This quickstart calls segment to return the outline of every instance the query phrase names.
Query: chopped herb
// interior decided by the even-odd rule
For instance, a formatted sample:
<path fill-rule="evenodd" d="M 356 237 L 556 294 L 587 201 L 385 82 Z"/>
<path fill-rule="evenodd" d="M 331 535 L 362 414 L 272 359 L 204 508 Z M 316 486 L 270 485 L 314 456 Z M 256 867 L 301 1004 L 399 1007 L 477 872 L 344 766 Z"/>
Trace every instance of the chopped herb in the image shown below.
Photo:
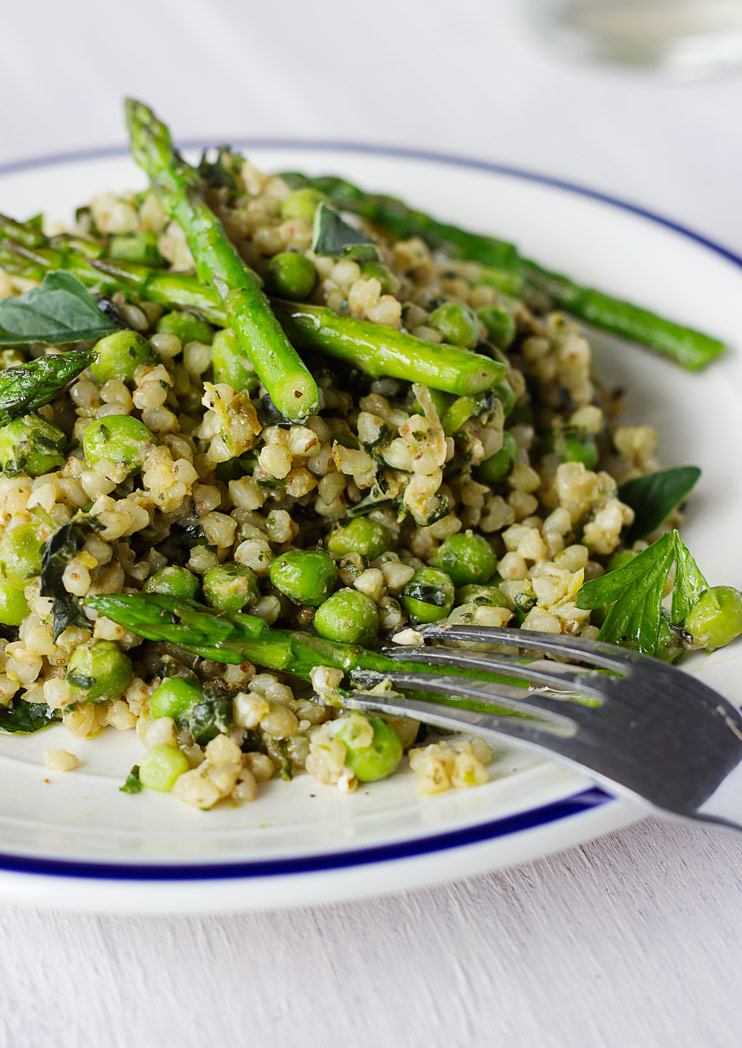
<path fill-rule="evenodd" d="M 384 496 L 382 492 L 376 487 L 373 487 L 369 495 L 354 505 L 349 507 L 346 512 L 346 518 L 351 519 L 367 514 L 380 507 L 392 505 L 395 500 Z"/>
<path fill-rule="evenodd" d="M 344 220 L 335 210 L 324 203 L 320 203 L 315 213 L 312 249 L 319 256 L 341 257 L 358 261 L 378 260 L 380 256 L 378 249 L 367 234 Z"/>
<path fill-rule="evenodd" d="M 17 697 L 10 705 L 0 708 L 0 731 L 11 733 L 32 733 L 42 729 L 61 719 L 60 711 L 52 708 L 43 703 L 31 703 Z"/>
<path fill-rule="evenodd" d="M 0 301 L 0 344 L 23 345 L 38 342 L 53 344 L 76 342 L 98 338 L 120 330 L 98 307 L 94 299 L 77 278 L 70 273 L 59 271 L 46 274 L 42 286 L 33 288 L 20 297 L 8 297 Z"/>
<path fill-rule="evenodd" d="M 404 594 L 405 597 L 413 599 L 438 607 L 451 607 L 444 587 L 412 581 L 405 587 Z"/>
<path fill-rule="evenodd" d="M 190 730 L 195 742 L 200 746 L 204 746 L 220 733 L 226 733 L 231 730 L 233 723 L 232 696 L 213 685 L 205 685 L 203 698 L 190 707 L 184 715 L 184 722 Z"/>
<path fill-rule="evenodd" d="M 121 792 L 132 794 L 140 793 L 143 787 L 140 778 L 140 766 L 135 764 L 132 767 L 123 785 L 119 788 Z"/>
<path fill-rule="evenodd" d="M 100 530 L 102 526 L 98 521 L 79 512 L 69 522 L 58 529 L 45 544 L 42 557 L 40 595 L 53 597 L 53 638 L 55 642 L 68 626 L 73 625 L 88 627 L 88 622 L 77 598 L 65 589 L 62 579 L 65 568 L 70 559 L 78 553 L 90 533 Z"/>
<path fill-rule="evenodd" d="M 68 671 L 65 679 L 71 685 L 80 690 L 87 690 L 93 687 L 96 683 L 95 678 L 84 674 L 80 674 Z"/>
<path fill-rule="evenodd" d="M 95 351 L 70 351 L 63 354 L 50 355 L 0 372 L 0 425 L 4 425 L 15 418 L 29 413 L 48 403 L 73 379 L 95 360 Z"/>
<path fill-rule="evenodd" d="M 234 199 L 242 192 L 238 176 L 244 163 L 244 157 L 237 153 L 233 152 L 229 146 L 219 146 L 217 150 L 216 160 L 210 160 L 207 151 L 204 151 L 198 166 L 198 175 L 209 188 L 218 189 L 227 189 L 230 200 Z"/>
<path fill-rule="evenodd" d="M 626 535 L 626 541 L 630 543 L 646 536 L 662 524 L 673 510 L 685 499 L 701 475 L 701 470 L 693 465 L 667 469 L 628 480 L 618 488 L 619 499 L 634 510 L 635 518 Z"/>
<path fill-rule="evenodd" d="M 166 557 L 168 563 L 181 566 L 187 562 L 191 551 L 195 546 L 208 545 L 203 527 L 197 519 L 188 523 L 178 522 L 171 525 L 168 536 L 158 544 L 157 549 L 160 554 Z"/>
<path fill-rule="evenodd" d="M 576 599 L 577 608 L 584 609 L 610 608 L 597 638 L 612 643 L 634 645 L 642 654 L 657 655 L 661 626 L 663 593 L 673 562 L 676 568 L 672 594 L 671 621 L 675 626 L 681 623 L 708 584 L 676 531 L 664 535 L 621 567 L 584 585 Z"/>
<path fill-rule="evenodd" d="M 515 609 L 516 619 L 520 625 L 528 614 L 537 605 L 537 597 L 531 592 L 523 591 L 515 594 L 513 598 Z"/>
<path fill-rule="evenodd" d="M 293 764 L 290 753 L 291 740 L 285 739 L 276 739 L 269 736 L 266 740 L 266 750 L 267 754 L 277 766 L 279 777 L 285 781 L 291 781 L 293 778 Z"/>

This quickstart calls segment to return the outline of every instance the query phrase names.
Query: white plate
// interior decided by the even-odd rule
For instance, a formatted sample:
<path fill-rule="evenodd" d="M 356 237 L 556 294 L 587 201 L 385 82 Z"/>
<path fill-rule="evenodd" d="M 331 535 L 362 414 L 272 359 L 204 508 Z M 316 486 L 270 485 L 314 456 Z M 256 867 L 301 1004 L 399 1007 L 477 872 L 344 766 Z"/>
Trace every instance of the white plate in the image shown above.
<path fill-rule="evenodd" d="M 33 737 L 0 736 L 0 899 L 28 904 L 107 911 L 194 912 L 241 910 L 324 902 L 415 887 L 520 862 L 582 841 L 640 818 L 644 810 L 633 801 L 609 797 L 576 774 L 530 754 L 503 748 L 496 765 L 497 778 L 483 787 L 419 802 L 410 772 L 346 796 L 303 775 L 289 785 L 276 780 L 263 786 L 256 804 L 201 813 L 153 792 L 128 797 L 117 789 L 141 751 L 136 738 L 109 730 L 97 740 L 79 742 L 58 726 Z M 516 240 L 526 254 L 598 287 L 639 302 L 726 339 L 734 349 L 709 371 L 695 377 L 638 349 L 601 337 L 594 338 L 602 378 L 630 390 L 629 421 L 648 421 L 661 430 L 660 459 L 666 465 L 695 463 L 704 470 L 685 523 L 688 543 L 712 582 L 742 585 L 742 561 L 738 537 L 741 508 L 742 394 L 739 342 L 742 260 L 684 229 L 634 207 L 542 177 L 455 158 L 353 146 L 247 142 L 250 157 L 264 170 L 294 169 L 341 173 L 368 187 L 391 191 L 445 218 Z M 62 219 L 96 192 L 141 187 L 143 180 L 127 157 L 113 153 L 52 158 L 0 169 L 0 208 L 22 218 L 41 209 Z M 689 667 L 733 698 L 739 646 L 696 661 Z M 80 770 L 66 776 L 46 774 L 40 758 L 43 748 L 70 744 L 81 759 Z"/>

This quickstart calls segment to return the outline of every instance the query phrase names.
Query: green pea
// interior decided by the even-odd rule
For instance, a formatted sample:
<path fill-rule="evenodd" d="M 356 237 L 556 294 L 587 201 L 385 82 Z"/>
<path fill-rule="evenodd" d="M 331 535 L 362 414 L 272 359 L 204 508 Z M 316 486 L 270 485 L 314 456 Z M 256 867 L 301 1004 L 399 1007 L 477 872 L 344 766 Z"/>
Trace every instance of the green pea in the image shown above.
<path fill-rule="evenodd" d="M 507 349 L 512 343 L 516 334 L 516 324 L 510 312 L 499 306 L 489 306 L 478 309 L 478 315 L 487 330 L 488 338 L 497 346 L 502 349 Z"/>
<path fill-rule="evenodd" d="M 434 622 L 446 617 L 453 606 L 455 597 L 454 586 L 450 578 L 445 572 L 432 568 L 419 568 L 401 592 L 401 602 L 413 624 L 417 624 Z"/>
<path fill-rule="evenodd" d="M 68 443 L 68 438 L 58 426 L 39 415 L 31 414 L 15 419 L 0 428 L 0 470 L 7 476 L 15 476 L 24 472 L 33 478 L 58 469 L 64 464 L 65 458 L 64 452 Z"/>
<path fill-rule="evenodd" d="M 428 325 L 440 333 L 446 343 L 464 348 L 471 349 L 478 343 L 481 333 L 480 323 L 475 311 L 468 306 L 452 302 L 445 302 L 432 312 L 428 320 Z"/>
<path fill-rule="evenodd" d="M 77 648 L 73 653 L 68 665 L 66 679 L 78 701 L 95 702 L 111 701 L 121 697 L 129 685 L 133 677 L 132 665 L 129 659 L 112 641 L 96 641 L 91 644 Z"/>
<path fill-rule="evenodd" d="M 635 551 L 629 550 L 623 550 L 613 554 L 613 555 L 608 563 L 607 570 L 609 572 L 615 571 L 629 563 L 637 554 Z"/>
<path fill-rule="evenodd" d="M 442 426 L 446 435 L 451 436 L 461 428 L 467 420 L 477 413 L 477 402 L 474 398 L 462 396 L 455 399 L 441 419 Z"/>
<path fill-rule="evenodd" d="M 10 582 L 22 587 L 27 580 L 39 574 L 41 568 L 44 543 L 38 534 L 37 528 L 31 523 L 21 523 L 7 529 L 0 539 L 0 571 Z"/>
<path fill-rule="evenodd" d="M 206 603 L 219 610 L 232 612 L 242 610 L 245 606 L 255 604 L 260 598 L 259 588 L 253 571 L 245 565 L 235 562 L 215 566 L 207 570 L 203 577 L 203 590 Z"/>
<path fill-rule="evenodd" d="M 593 469 L 598 461 L 598 450 L 595 441 L 591 436 L 586 435 L 582 438 L 574 436 L 565 437 L 561 451 L 561 456 L 564 462 L 574 461 L 583 463 L 587 469 Z"/>
<path fill-rule="evenodd" d="M 355 775 L 358 780 L 364 782 L 376 781 L 392 774 L 398 766 L 403 754 L 403 748 L 400 738 L 384 720 L 378 717 L 367 718 L 368 726 L 374 730 L 371 742 L 366 742 L 368 731 L 365 725 L 361 724 L 358 714 L 351 714 L 339 718 L 333 722 L 333 734 L 346 745 L 345 764 Z"/>
<path fill-rule="evenodd" d="M 315 288 L 317 281 L 317 272 L 311 261 L 303 255 L 296 252 L 282 252 L 272 257 L 268 267 L 268 284 L 271 291 L 280 296 L 292 300 L 301 300 L 307 298 Z"/>
<path fill-rule="evenodd" d="M 178 777 L 190 769 L 190 765 L 186 756 L 177 746 L 159 745 L 149 749 L 141 760 L 139 776 L 142 784 L 150 788 L 163 792 L 171 791 Z"/>
<path fill-rule="evenodd" d="M 742 593 L 733 587 L 725 586 L 715 586 L 704 591 L 686 618 L 684 628 L 692 637 L 695 643 L 711 652 L 729 643 L 742 634 Z"/>
<path fill-rule="evenodd" d="M 493 392 L 502 405 L 504 416 L 508 417 L 514 409 L 517 402 L 517 398 L 511 384 L 507 379 L 503 379 L 494 387 Z"/>
<path fill-rule="evenodd" d="M 476 479 L 485 484 L 492 484 L 504 480 L 511 472 L 518 449 L 517 443 L 510 433 L 506 431 L 503 435 L 503 443 L 501 449 L 483 461 L 474 471 Z"/>
<path fill-rule="evenodd" d="M 385 265 L 377 261 L 368 261 L 361 264 L 361 273 L 364 278 L 369 279 L 377 279 L 381 286 L 381 293 L 396 295 L 401 287 L 401 282 L 393 272 Z"/>
<path fill-rule="evenodd" d="M 153 719 L 168 716 L 178 723 L 185 713 L 203 699 L 203 689 L 197 684 L 178 677 L 171 677 L 164 680 L 154 692 L 150 698 L 150 714 Z"/>
<path fill-rule="evenodd" d="M 329 551 L 339 555 L 345 555 L 351 553 L 358 553 L 371 561 L 387 552 L 391 544 L 391 538 L 387 529 L 377 522 L 365 517 L 358 517 L 346 524 L 339 524 L 334 527 L 328 536 L 326 544 Z"/>
<path fill-rule="evenodd" d="M 90 367 L 90 371 L 96 381 L 102 384 L 111 379 L 119 379 L 126 381 L 132 380 L 137 367 L 154 359 L 154 354 L 147 340 L 139 333 L 129 330 L 120 330 L 99 340 L 94 347 L 98 355 L 96 360 Z"/>
<path fill-rule="evenodd" d="M 485 585 L 469 584 L 456 590 L 456 605 L 471 604 L 482 606 L 508 607 L 508 601 L 496 584 Z"/>
<path fill-rule="evenodd" d="M 130 476 L 140 472 L 143 466 L 143 456 L 146 445 L 154 442 L 154 436 L 142 422 L 130 416 L 120 415 L 110 415 L 93 422 L 84 432 L 82 441 L 85 457 L 89 465 L 93 465 L 100 460 L 104 459 L 126 468 L 126 475 Z"/>
<path fill-rule="evenodd" d="M 544 448 L 548 451 L 553 451 L 565 462 L 573 461 L 580 462 L 588 469 L 592 469 L 596 465 L 598 458 L 598 450 L 594 438 L 584 430 L 571 427 L 566 429 L 555 427 L 546 434 L 543 440 Z"/>
<path fill-rule="evenodd" d="M 430 559 L 429 564 L 446 572 L 457 587 L 472 583 L 486 583 L 495 575 L 497 566 L 497 556 L 492 546 L 484 537 L 467 530 L 467 532 L 450 536 L 434 553 Z"/>
<path fill-rule="evenodd" d="M 272 585 L 296 604 L 318 607 L 330 596 L 338 576 L 338 568 L 328 553 L 322 550 L 291 550 L 274 559 L 271 564 L 269 574 Z"/>
<path fill-rule="evenodd" d="M 226 383 L 236 390 L 241 391 L 256 392 L 259 386 L 259 381 L 251 363 L 247 358 L 237 338 L 229 328 L 216 333 L 212 345 L 212 362 L 214 381 Z"/>
<path fill-rule="evenodd" d="M 114 235 L 109 242 L 109 254 L 113 259 L 141 264 L 150 267 L 164 266 L 165 260 L 158 249 L 158 235 L 151 231 L 138 230 L 131 233 Z"/>
<path fill-rule="evenodd" d="M 143 588 L 145 592 L 163 594 L 175 597 L 194 599 L 199 587 L 199 579 L 185 567 L 170 565 L 157 571 L 147 579 Z"/>
<path fill-rule="evenodd" d="M 286 219 L 302 218 L 311 222 L 319 203 L 328 201 L 326 195 L 311 187 L 305 187 L 293 191 L 286 197 L 281 206 L 281 218 Z"/>
<path fill-rule="evenodd" d="M 7 626 L 20 626 L 26 616 L 30 611 L 23 590 L 4 578 L 0 578 L 0 624 Z"/>
<path fill-rule="evenodd" d="M 356 590 L 345 587 L 333 594 L 318 607 L 314 620 L 314 627 L 319 636 L 329 640 L 344 641 L 353 644 L 369 645 L 375 640 L 379 627 L 379 616 L 377 607 L 373 600 Z"/>
<path fill-rule="evenodd" d="M 157 331 L 177 336 L 183 345 L 193 342 L 199 342 L 210 346 L 214 338 L 214 331 L 211 325 L 193 314 L 186 312 L 173 311 L 163 315 L 157 323 Z"/>

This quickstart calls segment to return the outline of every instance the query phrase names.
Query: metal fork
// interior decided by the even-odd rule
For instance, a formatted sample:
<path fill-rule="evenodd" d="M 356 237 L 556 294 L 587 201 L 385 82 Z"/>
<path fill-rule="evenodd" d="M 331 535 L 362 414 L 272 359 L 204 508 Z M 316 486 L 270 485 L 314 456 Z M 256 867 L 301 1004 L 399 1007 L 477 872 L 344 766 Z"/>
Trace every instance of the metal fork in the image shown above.
<path fill-rule="evenodd" d="M 729 701 L 697 679 L 672 666 L 623 648 L 580 638 L 518 630 L 442 624 L 422 628 L 426 641 L 465 642 L 466 649 L 439 644 L 385 648 L 382 654 L 397 660 L 506 676 L 509 683 L 407 669 L 389 673 L 356 670 L 352 675 L 356 684 L 367 690 L 389 679 L 394 690 L 441 694 L 441 701 L 358 690 L 344 705 L 364 711 L 407 716 L 438 727 L 507 737 L 544 752 L 586 772 L 613 792 L 632 794 L 667 814 L 742 830 L 742 716 Z M 534 661 L 533 653 L 576 661 Z M 511 651 L 493 652 L 492 646 L 503 647 Z M 513 648 L 530 655 L 512 655 Z"/>

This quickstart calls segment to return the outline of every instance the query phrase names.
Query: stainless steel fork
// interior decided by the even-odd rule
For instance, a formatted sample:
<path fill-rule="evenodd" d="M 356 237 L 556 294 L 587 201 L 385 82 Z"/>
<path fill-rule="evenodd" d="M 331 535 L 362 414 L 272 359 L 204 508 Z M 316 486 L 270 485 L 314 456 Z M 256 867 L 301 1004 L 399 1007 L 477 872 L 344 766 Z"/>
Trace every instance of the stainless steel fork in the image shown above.
<path fill-rule="evenodd" d="M 666 814 L 742 829 L 742 716 L 729 701 L 697 679 L 672 666 L 616 646 L 579 638 L 518 630 L 442 624 L 421 629 L 426 641 L 466 643 L 466 648 L 437 644 L 385 648 L 383 654 L 393 659 L 421 664 L 421 671 L 405 669 L 391 673 L 357 671 L 351 676 L 365 690 L 390 679 L 394 691 L 436 693 L 440 701 L 358 690 L 345 705 L 365 711 L 407 716 L 441 728 L 507 737 L 551 755 L 587 773 L 611 791 L 635 795 Z M 476 677 L 482 673 L 506 677 L 507 684 Z M 571 661 L 534 660 L 534 654 Z M 425 672 L 424 664 L 438 667 L 438 672 Z M 455 671 L 468 670 L 472 676 L 455 675 Z M 512 654 L 514 648 L 529 655 Z M 510 650 L 495 652 L 493 646 Z"/>

